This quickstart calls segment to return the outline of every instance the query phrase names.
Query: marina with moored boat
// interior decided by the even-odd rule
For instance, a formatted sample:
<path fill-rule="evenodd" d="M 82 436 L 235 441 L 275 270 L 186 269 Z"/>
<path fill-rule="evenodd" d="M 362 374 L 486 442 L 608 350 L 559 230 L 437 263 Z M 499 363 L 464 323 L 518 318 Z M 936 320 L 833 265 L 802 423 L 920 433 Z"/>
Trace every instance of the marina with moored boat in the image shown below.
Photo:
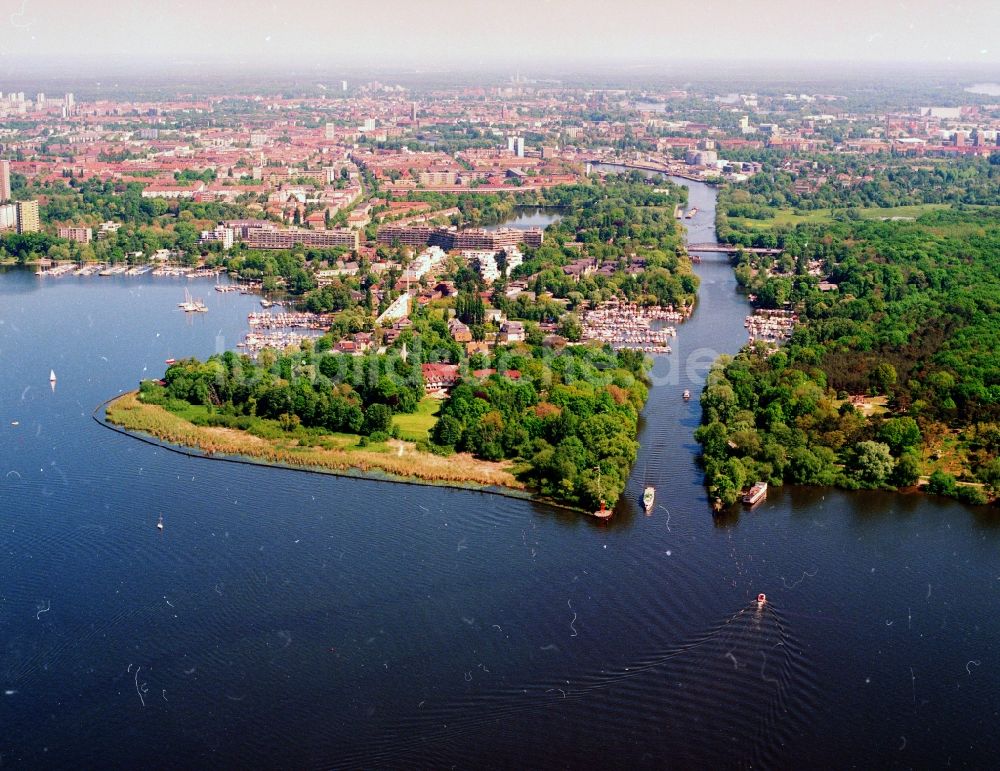
<path fill-rule="evenodd" d="M 597 308 L 586 312 L 583 317 L 582 340 L 595 340 L 606 343 L 617 349 L 633 349 L 651 353 L 668 354 L 672 351 L 669 340 L 677 335 L 675 326 L 662 326 L 663 322 L 682 322 L 690 313 L 675 310 L 672 306 L 647 306 L 611 301 L 603 303 Z"/>

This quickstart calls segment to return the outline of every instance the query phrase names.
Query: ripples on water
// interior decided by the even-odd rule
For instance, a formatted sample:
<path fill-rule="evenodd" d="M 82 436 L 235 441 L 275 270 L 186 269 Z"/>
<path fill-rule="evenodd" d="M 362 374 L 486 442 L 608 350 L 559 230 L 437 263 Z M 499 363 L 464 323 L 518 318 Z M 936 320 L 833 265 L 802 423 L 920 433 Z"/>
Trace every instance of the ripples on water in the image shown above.
<path fill-rule="evenodd" d="M 125 439 L 90 420 L 92 406 L 136 381 L 144 360 L 156 371 L 165 357 L 212 353 L 218 336 L 237 340 L 254 298 L 211 297 L 212 311 L 192 324 L 175 312 L 180 285 L 117 281 L 39 286 L 31 276 L 0 276 L 0 440 L 5 448 L 0 469 L 0 670 L 3 761 L 29 766 L 241 766 L 792 767 L 871 765 L 988 765 L 998 747 L 995 737 L 1000 587 L 996 517 L 921 497 L 776 489 L 760 507 L 712 519 L 694 454 L 699 405 L 680 399 L 685 386 L 697 393 L 705 371 L 678 366 L 691 351 L 734 350 L 742 341 L 744 307 L 724 258 L 696 266 L 703 280 L 695 317 L 680 327 L 672 361 L 660 360 L 641 426 L 640 457 L 613 519 L 606 523 L 529 503 L 480 493 L 388 484 L 205 461 Z M 698 240 L 710 240 L 711 201 L 696 199 Z M 644 514 L 639 502 L 645 483 L 658 487 L 654 512 Z M 53 394 L 45 381 L 54 362 L 60 380 Z M 764 609 L 752 601 L 761 590 L 769 595 Z"/>
<path fill-rule="evenodd" d="M 731 763 L 737 757 L 746 766 L 774 765 L 786 740 L 804 727 L 817 695 L 797 639 L 788 633 L 781 615 L 773 606 L 753 603 L 696 637 L 664 649 L 644 651 L 628 663 L 553 677 L 540 682 L 513 682 L 497 688 L 489 677 L 479 688 L 473 684 L 483 678 L 482 668 L 469 670 L 469 695 L 446 705 L 425 701 L 414 715 L 383 737 L 384 745 L 374 757 L 365 750 L 347 760 L 364 763 L 418 762 L 428 744 L 437 747 L 442 759 L 461 757 L 499 726 L 511 737 L 513 752 L 493 759 L 513 763 L 526 752 L 544 766 L 585 763 L 592 751 L 587 741 L 576 747 L 538 731 L 540 723 L 565 733 L 562 737 L 604 732 L 630 762 L 707 765 Z M 551 644 L 540 649 L 558 661 L 559 647 Z M 683 742 L 669 742 L 669 737 L 683 737 Z M 674 746 L 666 754 L 663 740 Z"/>

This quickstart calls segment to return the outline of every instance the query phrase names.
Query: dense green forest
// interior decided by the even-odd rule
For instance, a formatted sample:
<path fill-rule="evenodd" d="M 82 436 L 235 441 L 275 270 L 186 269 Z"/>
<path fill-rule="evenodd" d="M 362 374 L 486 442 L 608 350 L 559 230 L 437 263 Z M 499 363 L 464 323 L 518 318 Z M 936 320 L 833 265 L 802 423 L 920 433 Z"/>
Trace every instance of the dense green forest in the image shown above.
<path fill-rule="evenodd" d="M 503 358 L 506 365 L 521 374 L 517 380 L 494 374 L 484 382 L 464 382 L 455 388 L 443 406 L 432 436 L 438 445 L 465 451 L 487 460 L 516 459 L 524 465 L 523 476 L 545 496 L 593 510 L 604 500 L 613 505 L 623 491 L 639 447 L 636 440 L 638 415 L 646 401 L 645 361 L 642 353 L 589 346 L 579 346 L 546 356 L 541 349 L 513 348 Z"/>
<path fill-rule="evenodd" d="M 872 167 L 870 157 L 821 156 L 811 164 L 800 164 L 797 169 L 770 168 L 750 178 L 744 185 L 723 187 L 718 200 L 716 223 L 719 241 L 761 247 L 784 247 L 784 238 L 794 234 L 794 228 L 779 221 L 783 211 L 805 216 L 818 210 L 829 210 L 829 219 L 844 221 L 859 219 L 864 209 L 946 205 L 957 208 L 1000 205 L 1000 153 L 995 153 L 990 159 L 970 158 L 944 161 L 940 159 L 882 159 L 883 167 Z M 731 220 L 748 219 L 768 226 L 764 228 L 746 228 Z M 805 182 L 806 188 L 795 189 L 797 182 Z"/>
<path fill-rule="evenodd" d="M 737 278 L 761 306 L 795 308 L 799 321 L 789 342 L 776 352 L 759 345 L 719 364 L 711 374 L 702 397 L 706 423 L 698 430 L 711 492 L 725 503 L 732 502 L 743 485 L 758 480 L 874 487 L 911 485 L 929 475 L 929 489 L 976 503 L 1000 492 L 1000 307 L 1000 210 L 986 209 L 973 212 L 937 211 L 910 222 L 863 221 L 799 226 L 787 235 L 786 254 L 778 258 L 737 254 Z M 887 411 L 864 415 L 847 396 L 883 397 Z M 820 292 L 820 277 L 835 285 Z M 808 274 L 810 265 L 819 267 L 820 276 Z"/>
<path fill-rule="evenodd" d="M 70 178 L 66 184 L 59 182 L 15 188 L 14 195 L 18 198 L 35 198 L 43 195 L 47 201 L 40 211 L 44 223 L 87 222 L 91 224 L 112 220 L 131 225 L 162 225 L 179 217 L 181 212 L 190 212 L 190 219 L 217 221 L 224 219 L 237 219 L 255 215 L 244 205 L 142 197 L 143 183 L 105 181 L 92 177 L 82 182 Z M 255 195 L 247 198 L 256 200 Z"/>
<path fill-rule="evenodd" d="M 177 409 L 189 404 L 213 407 L 206 420 L 208 425 L 218 425 L 254 431 L 262 427 L 254 418 L 277 420 L 289 431 L 301 426 L 335 432 L 359 433 L 379 439 L 387 438 L 393 414 L 414 411 L 423 395 L 423 383 L 419 364 L 407 363 L 398 356 L 380 357 L 375 356 L 361 357 L 315 352 L 307 345 L 300 351 L 278 353 L 270 350 L 262 352 L 258 361 L 229 351 L 202 361 L 186 359 L 170 366 L 165 373 L 162 388 L 154 381 L 143 381 L 140 393 L 143 401 Z"/>
<path fill-rule="evenodd" d="M 646 399 L 644 355 L 591 346 L 554 351 L 523 345 L 506 348 L 498 353 L 507 373 L 515 369 L 518 378 L 495 374 L 476 378 L 467 361 L 463 368 L 464 378 L 443 406 L 430 441 L 422 449 L 448 455 L 458 449 L 486 460 L 517 460 L 519 476 L 550 498 L 577 506 L 596 507 L 602 499 L 613 504 L 623 490 L 638 449 L 636 437 L 638 415 Z M 188 404 L 209 407 L 195 418 L 197 424 L 242 429 L 267 439 L 275 433 L 312 430 L 315 439 L 325 432 L 361 434 L 376 443 L 395 435 L 392 415 L 415 411 L 424 392 L 418 356 L 405 359 L 393 352 L 386 356 L 352 357 L 306 348 L 282 353 L 263 351 L 259 361 L 227 351 L 204 362 L 189 358 L 168 367 L 162 383 L 144 380 L 140 389 L 140 400 L 184 414 Z M 422 344 L 410 337 L 419 353 Z"/>

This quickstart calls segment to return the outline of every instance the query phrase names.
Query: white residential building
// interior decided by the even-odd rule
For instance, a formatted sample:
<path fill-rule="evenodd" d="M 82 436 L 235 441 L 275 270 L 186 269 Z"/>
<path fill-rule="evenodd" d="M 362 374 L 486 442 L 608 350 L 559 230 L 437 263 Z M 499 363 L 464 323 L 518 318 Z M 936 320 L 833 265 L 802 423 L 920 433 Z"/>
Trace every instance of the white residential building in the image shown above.
<path fill-rule="evenodd" d="M 409 314 L 410 310 L 410 295 L 407 293 L 403 293 L 393 301 L 391 305 L 377 318 L 376 323 L 381 326 L 406 318 Z"/>
<path fill-rule="evenodd" d="M 430 246 L 419 254 L 411 263 L 404 274 L 404 278 L 411 280 L 418 280 L 425 275 L 445 258 L 446 254 L 443 249 L 437 246 Z"/>

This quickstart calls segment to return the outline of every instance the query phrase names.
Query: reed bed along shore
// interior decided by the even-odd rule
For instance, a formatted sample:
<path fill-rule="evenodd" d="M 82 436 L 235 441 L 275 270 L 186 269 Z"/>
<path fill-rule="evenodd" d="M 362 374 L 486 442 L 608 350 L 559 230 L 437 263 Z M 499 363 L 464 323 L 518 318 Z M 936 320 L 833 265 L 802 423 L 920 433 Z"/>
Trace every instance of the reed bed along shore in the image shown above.
<path fill-rule="evenodd" d="M 211 426 L 198 426 L 158 405 L 145 404 L 139 401 L 137 392 L 131 391 L 107 403 L 105 415 L 107 421 L 128 431 L 148 434 L 166 443 L 196 449 L 207 455 L 240 456 L 268 464 L 277 464 L 343 473 L 355 472 L 387 474 L 401 480 L 474 487 L 500 487 L 525 492 L 525 486 L 511 472 L 512 464 L 483 461 L 464 453 L 445 457 L 419 451 L 413 443 L 393 440 L 392 444 L 374 445 L 367 447 L 301 445 L 294 436 L 268 440 L 239 429 Z"/>

